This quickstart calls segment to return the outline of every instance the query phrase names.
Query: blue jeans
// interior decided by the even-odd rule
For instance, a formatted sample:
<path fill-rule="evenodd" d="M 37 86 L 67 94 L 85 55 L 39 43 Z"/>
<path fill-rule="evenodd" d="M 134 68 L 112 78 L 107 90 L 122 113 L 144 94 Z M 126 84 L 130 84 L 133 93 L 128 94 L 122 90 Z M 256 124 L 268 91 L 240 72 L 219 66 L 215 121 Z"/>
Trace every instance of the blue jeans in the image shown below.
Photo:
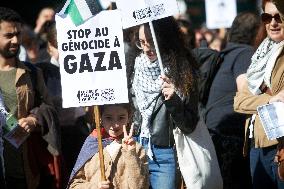
<path fill-rule="evenodd" d="M 175 153 L 173 147 L 159 147 L 155 145 L 152 145 L 152 151 L 154 155 L 153 161 L 148 157 L 149 168 L 150 180 L 150 188 L 153 189 L 175 189 L 176 179 L 176 158 Z M 140 142 L 141 145 L 147 150 L 148 150 L 148 138 L 142 138 Z"/>
<path fill-rule="evenodd" d="M 274 158 L 276 153 L 276 145 L 272 146 L 263 148 L 251 148 L 250 153 L 250 166 L 253 185 L 253 189 L 284 189 L 284 182 L 280 180 L 277 174 L 277 163 L 274 162 Z"/>

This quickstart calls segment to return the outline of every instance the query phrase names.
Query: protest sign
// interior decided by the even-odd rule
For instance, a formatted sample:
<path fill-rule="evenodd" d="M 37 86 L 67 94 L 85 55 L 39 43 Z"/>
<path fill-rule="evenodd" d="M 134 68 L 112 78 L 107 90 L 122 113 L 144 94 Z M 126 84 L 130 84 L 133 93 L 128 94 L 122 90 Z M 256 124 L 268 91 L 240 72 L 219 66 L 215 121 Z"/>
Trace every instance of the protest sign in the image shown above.
<path fill-rule="evenodd" d="M 82 24 L 76 27 L 68 15 L 62 16 L 56 15 L 57 41 L 58 41 L 59 59 L 62 89 L 63 107 L 72 107 L 98 105 L 120 103 L 124 103 L 128 102 L 128 96 L 126 72 L 124 50 L 123 35 L 120 12 L 116 10 L 110 11 L 102 11 L 94 17 L 90 18 Z"/>
<path fill-rule="evenodd" d="M 14 146 L 14 147 L 19 148 L 19 147 L 26 139 L 29 135 L 24 129 L 24 128 L 19 125 L 18 122 L 17 118 L 12 114 L 11 113 L 9 114 L 6 109 L 2 94 L 0 92 L 0 136 L 4 138 Z M 0 153 L 3 152 L 3 148 L 1 148 L 1 144 L 3 145 L 2 140 L 0 137 Z"/>
<path fill-rule="evenodd" d="M 17 118 L 12 114 L 9 114 L 6 119 L 6 123 L 3 127 L 3 138 L 4 138 L 11 143 L 14 147 L 19 148 L 20 145 L 26 140 L 29 135 L 29 133 L 28 132 L 24 130 L 24 128 L 19 125 L 18 122 Z"/>
<path fill-rule="evenodd" d="M 142 24 L 150 21 L 155 20 L 174 15 L 179 13 L 177 4 L 176 0 L 118 0 L 116 1 L 117 7 L 121 10 L 122 18 L 123 28 L 127 28 Z"/>
<path fill-rule="evenodd" d="M 270 104 L 266 104 L 258 107 L 257 109 L 259 117 L 265 132 L 268 139 L 271 140 L 282 137 L 284 136 L 284 103 L 282 102 L 274 102 Z"/>
<path fill-rule="evenodd" d="M 230 28 L 235 17 L 236 17 L 237 13 L 237 9 L 236 0 L 207 0 L 205 1 L 206 17 L 206 24 L 209 29 L 228 28 Z"/>

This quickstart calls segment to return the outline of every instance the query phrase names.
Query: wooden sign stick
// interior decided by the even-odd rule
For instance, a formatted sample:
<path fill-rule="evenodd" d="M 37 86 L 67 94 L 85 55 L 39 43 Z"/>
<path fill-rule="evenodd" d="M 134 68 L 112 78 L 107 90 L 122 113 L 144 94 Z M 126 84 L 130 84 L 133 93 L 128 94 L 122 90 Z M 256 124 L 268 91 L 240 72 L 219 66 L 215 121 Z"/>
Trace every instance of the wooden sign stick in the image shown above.
<path fill-rule="evenodd" d="M 105 173 L 104 158 L 103 152 L 102 139 L 101 130 L 100 119 L 100 115 L 99 108 L 97 105 L 94 107 L 95 121 L 97 133 L 98 146 L 99 152 L 100 165 L 101 177 L 101 181 L 106 181 Z"/>

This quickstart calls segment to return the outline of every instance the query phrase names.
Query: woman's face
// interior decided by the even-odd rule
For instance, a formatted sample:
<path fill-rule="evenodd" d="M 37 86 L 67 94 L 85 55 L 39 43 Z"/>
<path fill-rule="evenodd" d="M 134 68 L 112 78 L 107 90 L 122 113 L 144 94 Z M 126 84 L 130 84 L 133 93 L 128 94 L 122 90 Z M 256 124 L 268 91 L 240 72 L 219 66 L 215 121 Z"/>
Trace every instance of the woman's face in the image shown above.
<path fill-rule="evenodd" d="M 102 124 L 103 126 L 107 132 L 111 137 L 118 137 L 122 135 L 123 135 L 123 125 L 127 126 L 128 120 L 128 112 L 126 108 L 122 106 L 118 105 L 105 105 L 102 115 Z"/>
<path fill-rule="evenodd" d="M 151 62 L 153 62 L 157 60 L 157 56 L 154 45 L 150 30 L 149 28 L 144 26 L 145 25 L 141 25 L 139 29 L 139 39 L 140 45 L 143 51 L 147 57 L 148 57 Z"/>
<path fill-rule="evenodd" d="M 274 18 L 269 22 L 265 23 L 265 27 L 267 32 L 268 37 L 269 37 L 274 41 L 278 42 L 284 40 L 284 24 L 278 21 Z M 271 15 L 272 16 L 276 16 L 274 15 L 279 14 L 279 12 L 276 7 L 272 2 L 267 2 L 265 6 L 265 13 L 267 13 Z"/>

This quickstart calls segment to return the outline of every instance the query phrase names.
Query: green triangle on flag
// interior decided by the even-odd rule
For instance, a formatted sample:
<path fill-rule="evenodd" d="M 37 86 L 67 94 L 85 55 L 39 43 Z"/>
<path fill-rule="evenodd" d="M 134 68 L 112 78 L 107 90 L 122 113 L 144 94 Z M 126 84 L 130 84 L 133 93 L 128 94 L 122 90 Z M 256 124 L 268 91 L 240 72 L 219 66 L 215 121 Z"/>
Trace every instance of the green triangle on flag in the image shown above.
<path fill-rule="evenodd" d="M 70 0 L 70 2 L 66 9 L 65 8 L 64 14 L 68 14 L 70 17 L 73 23 L 77 26 L 81 24 L 88 19 L 97 14 L 101 11 L 103 10 L 102 6 L 99 0 Z"/>
<path fill-rule="evenodd" d="M 74 0 L 71 0 L 70 3 L 66 9 L 64 13 L 64 14 L 68 14 L 75 25 L 77 26 L 83 23 L 84 21 L 75 3 L 74 4 Z"/>

